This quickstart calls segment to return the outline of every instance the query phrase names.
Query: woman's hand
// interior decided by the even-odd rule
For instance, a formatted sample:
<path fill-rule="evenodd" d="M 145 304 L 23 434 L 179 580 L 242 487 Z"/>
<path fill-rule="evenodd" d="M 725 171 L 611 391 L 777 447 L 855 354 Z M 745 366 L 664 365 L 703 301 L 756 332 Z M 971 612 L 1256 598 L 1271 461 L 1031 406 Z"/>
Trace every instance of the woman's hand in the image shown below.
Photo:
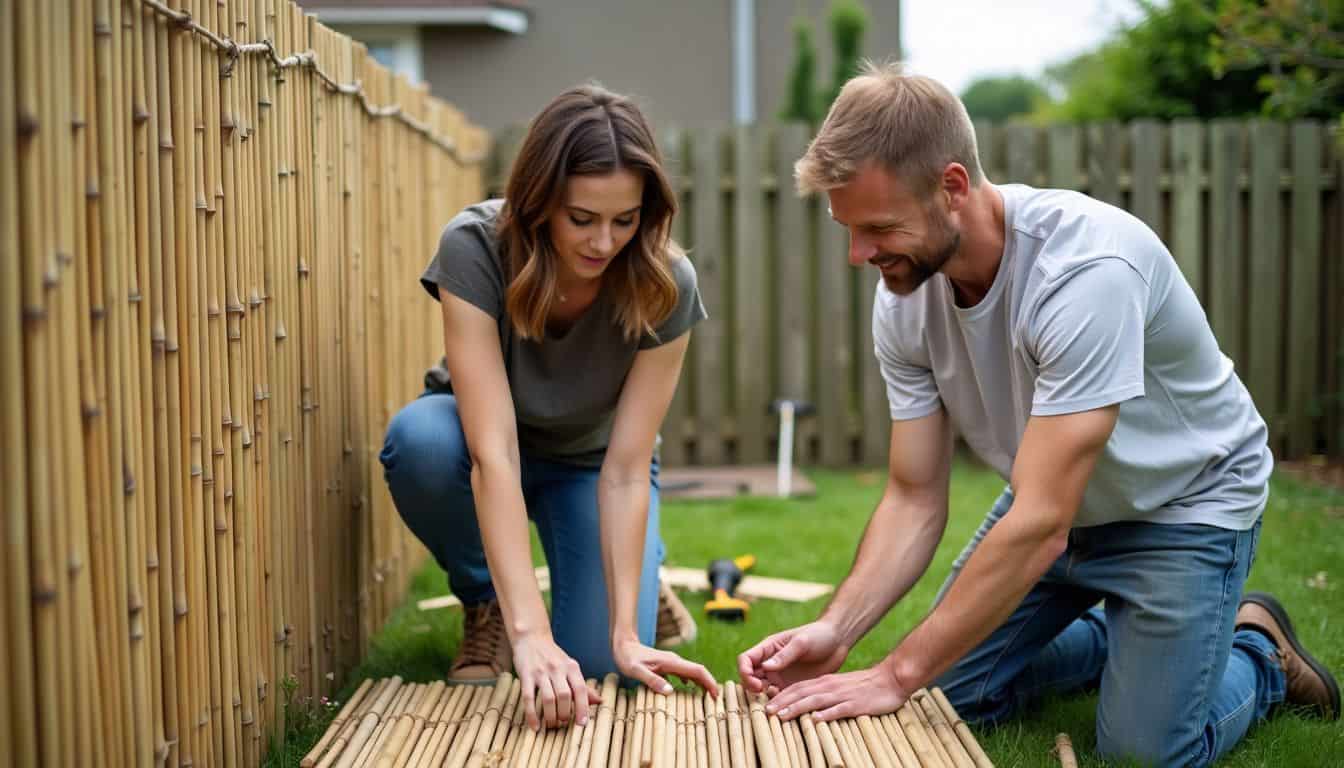
<path fill-rule="evenodd" d="M 673 690 L 666 676 L 670 674 L 698 685 L 716 698 L 719 694 L 718 684 L 703 665 L 686 660 L 674 653 L 649 647 L 634 638 L 613 642 L 613 654 L 618 670 L 625 676 L 639 682 L 655 692 L 665 694 Z"/>
<path fill-rule="evenodd" d="M 822 620 L 814 622 L 771 635 L 747 651 L 739 655 L 738 661 L 740 678 L 748 692 L 773 694 L 795 683 L 816 678 L 834 672 L 843 665 L 849 650 L 841 640 L 839 632 L 830 624 Z"/>
<path fill-rule="evenodd" d="M 552 728 L 573 722 L 583 726 L 588 721 L 590 707 L 601 703 L 601 697 L 587 686 L 578 664 L 555 643 L 549 632 L 524 635 L 513 642 L 513 663 L 519 679 L 528 726 L 535 731 L 541 727 Z"/>

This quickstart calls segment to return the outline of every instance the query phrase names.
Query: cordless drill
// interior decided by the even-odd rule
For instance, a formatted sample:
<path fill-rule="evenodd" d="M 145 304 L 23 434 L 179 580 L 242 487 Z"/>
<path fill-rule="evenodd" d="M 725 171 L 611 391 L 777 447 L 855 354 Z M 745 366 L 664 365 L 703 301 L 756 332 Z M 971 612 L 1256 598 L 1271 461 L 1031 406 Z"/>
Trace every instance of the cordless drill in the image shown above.
<path fill-rule="evenodd" d="M 744 600 L 734 597 L 735 591 L 739 585 L 745 572 L 751 569 L 755 563 L 755 557 L 751 555 L 744 555 L 734 559 L 715 559 L 708 565 L 707 575 L 713 597 L 705 603 L 705 611 L 710 617 L 731 621 L 745 620 L 750 605 Z"/>

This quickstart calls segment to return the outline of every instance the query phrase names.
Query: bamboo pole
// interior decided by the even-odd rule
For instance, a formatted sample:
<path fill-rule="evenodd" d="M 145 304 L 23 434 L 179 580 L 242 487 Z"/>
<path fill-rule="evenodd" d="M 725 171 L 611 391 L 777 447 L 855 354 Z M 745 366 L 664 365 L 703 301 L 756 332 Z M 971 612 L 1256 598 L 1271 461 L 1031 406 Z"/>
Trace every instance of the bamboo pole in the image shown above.
<path fill-rule="evenodd" d="M 472 707 L 469 711 L 444 764 L 450 768 L 463 768 L 471 754 L 492 699 L 499 684 L 495 688 L 481 687 L 474 697 Z"/>
<path fill-rule="evenodd" d="M 900 764 L 885 739 L 875 727 L 871 716 L 863 715 L 854 719 L 862 740 L 860 747 L 866 746 L 868 755 L 877 768 L 901 768 Z"/>
<path fill-rule="evenodd" d="M 598 717 L 590 716 L 586 724 L 576 727 L 583 731 L 576 759 L 570 764 L 579 768 L 587 768 L 593 752 L 594 744 L 599 727 L 599 719 L 603 712 L 605 703 L 609 699 L 603 694 L 603 704 L 599 705 Z M 587 684 L 588 688 L 596 689 L 596 679 L 588 679 Z M 605 724 L 609 730 L 610 724 L 609 707 L 606 707 L 608 718 Z M 603 690 L 605 695 L 606 682 L 604 681 Z M 607 737 L 610 735 L 608 730 Z M 612 684 L 614 688 L 614 680 Z"/>
<path fill-rule="evenodd" d="M 918 757 L 921 765 L 936 768 L 950 768 L 934 748 L 929 734 L 916 716 L 913 709 L 907 701 L 897 711 L 896 715 L 903 731 L 909 740 L 913 749 Z"/>
<path fill-rule="evenodd" d="M 742 722 L 745 746 L 746 761 L 748 768 L 756 768 L 759 762 L 756 741 L 755 729 L 751 720 L 749 700 L 745 690 L 739 685 L 736 689 L 739 705 L 739 712 Z"/>
<path fill-rule="evenodd" d="M 445 686 L 431 712 L 421 725 L 419 732 L 411 741 L 411 750 L 404 758 L 398 757 L 398 764 L 413 767 L 419 765 L 428 750 L 432 749 L 436 733 L 456 705 L 462 691 L 461 686 Z"/>
<path fill-rule="evenodd" d="M 617 701 L 619 676 L 613 672 L 604 677 L 601 692 L 601 700 L 595 720 L 596 726 L 593 745 L 587 760 L 581 763 L 588 768 L 605 768 L 613 742 L 617 740 L 612 731 L 618 722 Z"/>
<path fill-rule="evenodd" d="M 480 768 L 490 747 L 515 680 L 511 673 L 505 671 L 498 678 L 483 717 L 482 723 L 465 763 L 470 768 Z"/>
<path fill-rule="evenodd" d="M 875 720 L 884 731 L 900 763 L 903 768 L 920 768 L 919 760 L 914 751 L 910 742 L 893 714 L 888 713 Z"/>
<path fill-rule="evenodd" d="M 501 713 L 500 720 L 496 728 L 494 738 L 488 750 L 489 753 L 496 753 L 505 749 L 508 742 L 516 737 L 516 727 L 523 711 L 523 703 L 521 699 L 521 681 L 513 677 L 505 705 Z"/>
<path fill-rule="evenodd" d="M 810 764 L 810 758 L 799 721 L 795 719 L 781 723 L 793 745 L 793 750 L 797 757 L 796 765 L 800 768 L 807 768 Z"/>
<path fill-rule="evenodd" d="M 692 715 L 695 723 L 696 743 L 696 761 L 699 768 L 708 768 L 711 761 L 710 754 L 711 746 L 708 733 L 713 727 L 713 721 L 712 714 L 706 717 L 706 699 L 710 695 L 706 692 L 691 692 L 690 697 L 690 702 L 692 709 Z M 715 731 L 713 764 L 718 767 L 717 740 L 717 732 Z"/>
<path fill-rule="evenodd" d="M 950 759 L 951 764 L 958 768 L 974 768 L 974 762 L 947 721 L 937 703 L 926 691 L 922 694 L 916 694 L 917 701 L 925 716 L 925 720 L 932 728 L 935 734 L 944 747 L 944 751 Z"/>
<path fill-rule="evenodd" d="M 737 684 L 731 680 L 724 685 L 724 696 L 727 712 L 727 727 L 729 742 L 730 768 L 746 768 L 747 762 L 745 741 L 739 712 Z"/>
<path fill-rule="evenodd" d="M 930 742 L 945 764 L 951 768 L 957 768 L 953 758 L 945 745 L 944 736 L 940 734 L 930 721 L 920 701 L 924 694 L 923 688 L 915 693 L 911 700 L 907 702 L 924 728 Z"/>
<path fill-rule="evenodd" d="M 797 758 L 792 744 L 784 731 L 782 723 L 777 716 L 767 714 L 766 719 L 769 726 L 769 732 L 773 742 L 776 758 L 782 766 L 787 766 L 794 768 L 798 765 Z M 767 702 L 762 696 L 761 701 L 762 707 Z"/>
<path fill-rule="evenodd" d="M 757 694 L 756 700 L 752 701 L 749 709 L 755 744 L 758 752 L 762 768 L 779 768 L 780 762 L 777 746 L 769 723 L 764 712 L 765 694 Z"/>
<path fill-rule="evenodd" d="M 613 713 L 613 726 L 606 761 L 598 763 L 595 759 L 590 768 L 631 768 L 630 752 L 635 718 L 631 711 L 634 700 L 618 686 L 615 691 L 615 707 Z"/>
<path fill-rule="evenodd" d="M 809 712 L 801 717 L 805 734 L 809 728 L 814 732 L 819 745 L 823 764 L 828 768 L 844 768 L 845 764 L 832 732 L 827 723 L 815 721 Z"/>
<path fill-rule="evenodd" d="M 961 719 L 941 688 L 933 687 L 930 692 L 946 719 L 952 726 L 958 737 L 977 768 L 993 768 L 993 764 L 971 732 L 968 725 Z"/>
<path fill-rule="evenodd" d="M 396 724 L 396 728 L 377 757 L 375 764 L 378 768 L 388 768 L 405 765 L 413 750 L 426 721 L 437 706 L 447 685 L 442 681 L 437 681 L 427 687 L 415 709 L 402 715 Z"/>
<path fill-rule="evenodd" d="M 21 250 L 19 180 L 22 157 L 29 154 L 36 120 L 32 114 L 18 110 L 14 96 L 29 97 L 35 84 L 17 80 L 15 55 L 0 56 L 0 82 L 15 83 L 9 95 L 0 98 L 0 150 L 8 161 L 0 164 L 0 273 L 21 278 L 0 281 L 0 305 L 23 310 L 0 313 L 0 367 L 10 374 L 0 377 L 0 451 L 7 459 L 0 463 L 0 507 L 4 520 L 4 555 L 0 570 L 5 589 L 0 605 L 8 630 L 0 640 L 0 647 L 8 682 L 0 715 L 0 735 L 20 762 L 35 763 L 39 756 L 33 674 L 34 664 L 27 519 L 27 463 L 24 436 L 24 322 L 29 318 L 22 288 L 25 284 Z M 24 51 L 16 24 L 16 13 L 0 13 L 0 49 L 11 52 Z"/>
<path fill-rule="evenodd" d="M 731 768 L 723 761 L 727 751 L 726 746 L 720 739 L 719 725 L 722 721 L 717 708 L 718 703 L 722 701 L 722 688 L 720 697 L 716 699 L 707 692 L 699 697 L 702 705 L 702 711 L 706 726 L 705 730 L 707 742 L 706 748 L 707 754 L 707 768 Z"/>
<path fill-rule="evenodd" d="M 675 714 L 675 750 L 673 754 L 671 765 L 677 768 L 682 768 L 689 765 L 687 758 L 687 720 L 686 701 L 683 691 L 677 690 L 672 694 Z"/>
<path fill-rule="evenodd" d="M 720 748 L 720 768 L 732 768 L 730 752 L 731 748 L 728 727 L 728 718 L 726 702 L 727 694 L 726 687 L 721 687 L 719 696 L 714 700 L 715 722 L 715 727 Z"/>
<path fill-rule="evenodd" d="M 664 768 L 665 764 L 666 743 L 668 739 L 668 725 L 667 721 L 668 695 L 649 691 L 649 695 L 653 703 L 653 730 L 652 739 L 648 740 L 648 745 L 643 748 L 641 763 L 642 768 L 648 768 L 653 765 L 657 768 Z"/>
<path fill-rule="evenodd" d="M 387 682 L 370 707 L 360 718 L 357 729 L 348 741 L 341 753 L 340 758 L 333 764 L 339 768 L 350 768 L 356 763 L 358 753 L 362 751 L 384 716 L 389 710 L 393 701 L 403 691 L 402 681 L 399 676 L 395 676 Z"/>
<path fill-rule="evenodd" d="M 372 678 L 364 680 L 338 712 L 320 739 L 300 761 L 301 768 L 313 768 L 353 713 L 363 701 L 365 697 L 374 687 Z"/>
<path fill-rule="evenodd" d="M 849 745 L 851 752 L 857 760 L 860 766 L 868 768 L 875 768 L 875 763 L 868 751 L 856 723 L 852 720 L 838 720 L 837 722 L 842 732 L 843 737 Z"/>
<path fill-rule="evenodd" d="M 812 768 L 833 768 L 829 764 L 828 756 L 824 751 L 813 717 L 808 713 L 798 718 L 799 723 L 808 754 L 808 765 Z"/>
<path fill-rule="evenodd" d="M 443 729 L 442 735 L 432 751 L 427 751 L 425 760 L 422 765 L 441 766 L 445 758 L 454 747 L 458 735 L 464 731 L 470 715 L 477 711 L 479 702 L 491 694 L 491 689 L 483 687 L 461 686 L 464 692 Z"/>

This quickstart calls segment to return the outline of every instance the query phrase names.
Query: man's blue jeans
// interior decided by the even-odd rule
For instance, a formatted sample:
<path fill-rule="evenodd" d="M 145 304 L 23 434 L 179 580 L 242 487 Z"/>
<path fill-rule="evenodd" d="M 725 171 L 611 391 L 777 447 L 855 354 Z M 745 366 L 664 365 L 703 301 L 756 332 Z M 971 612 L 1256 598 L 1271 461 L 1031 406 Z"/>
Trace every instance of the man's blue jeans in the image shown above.
<path fill-rule="evenodd" d="M 485 558 L 470 479 L 471 461 L 454 395 L 426 393 L 399 411 L 391 420 L 380 456 L 391 495 L 403 520 L 447 572 L 451 590 L 465 604 L 472 605 L 494 599 L 495 593 Z M 585 677 L 599 679 L 616 669 L 611 653 L 606 584 L 601 559 L 597 499 L 598 470 L 522 456 L 521 485 L 529 518 L 536 524 L 550 571 L 552 596 L 551 625 L 556 643 L 579 663 Z M 659 567 L 664 549 L 659 534 L 658 469 L 656 461 L 650 470 L 650 497 L 637 609 L 639 638 L 650 646 L 654 642 Z"/>
<path fill-rule="evenodd" d="M 1007 621 L 937 681 L 961 716 L 969 721 L 999 723 L 1047 694 L 1100 686 L 1096 730 L 1098 750 L 1104 758 L 1165 766 L 1205 766 L 1226 753 L 1284 697 L 1285 681 L 1271 642 L 1257 631 L 1234 631 L 1234 618 L 1256 549 L 1261 524 L 1241 533 L 1203 525 L 1168 525 L 1130 522 L 1073 529 L 1068 547 Z M 1005 489 L 981 531 L 1008 512 L 1013 496 Z"/>

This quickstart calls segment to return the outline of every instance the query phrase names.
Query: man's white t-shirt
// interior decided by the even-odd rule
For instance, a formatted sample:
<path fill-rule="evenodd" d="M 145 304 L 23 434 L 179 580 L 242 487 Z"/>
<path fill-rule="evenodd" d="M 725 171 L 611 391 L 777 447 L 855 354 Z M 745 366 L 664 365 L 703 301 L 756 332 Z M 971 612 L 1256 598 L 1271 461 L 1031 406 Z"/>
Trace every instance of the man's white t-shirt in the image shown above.
<path fill-rule="evenodd" d="M 1124 211 L 1075 192 L 1003 184 L 1005 247 L 1002 261 L 989 293 L 974 307 L 957 308 L 949 280 L 940 272 L 907 297 L 892 294 L 879 279 L 872 323 L 874 344 L 894 420 L 915 419 L 945 408 L 956 429 L 974 452 L 1008 480 L 1029 417 L 1079 412 L 1119 403 L 1118 421 L 1089 482 L 1075 525 L 1091 526 L 1121 521 L 1206 524 L 1236 531 L 1253 527 L 1265 505 L 1273 462 L 1265 424 L 1231 362 L 1219 349 L 1202 307 L 1164 244 L 1143 222 Z"/>

